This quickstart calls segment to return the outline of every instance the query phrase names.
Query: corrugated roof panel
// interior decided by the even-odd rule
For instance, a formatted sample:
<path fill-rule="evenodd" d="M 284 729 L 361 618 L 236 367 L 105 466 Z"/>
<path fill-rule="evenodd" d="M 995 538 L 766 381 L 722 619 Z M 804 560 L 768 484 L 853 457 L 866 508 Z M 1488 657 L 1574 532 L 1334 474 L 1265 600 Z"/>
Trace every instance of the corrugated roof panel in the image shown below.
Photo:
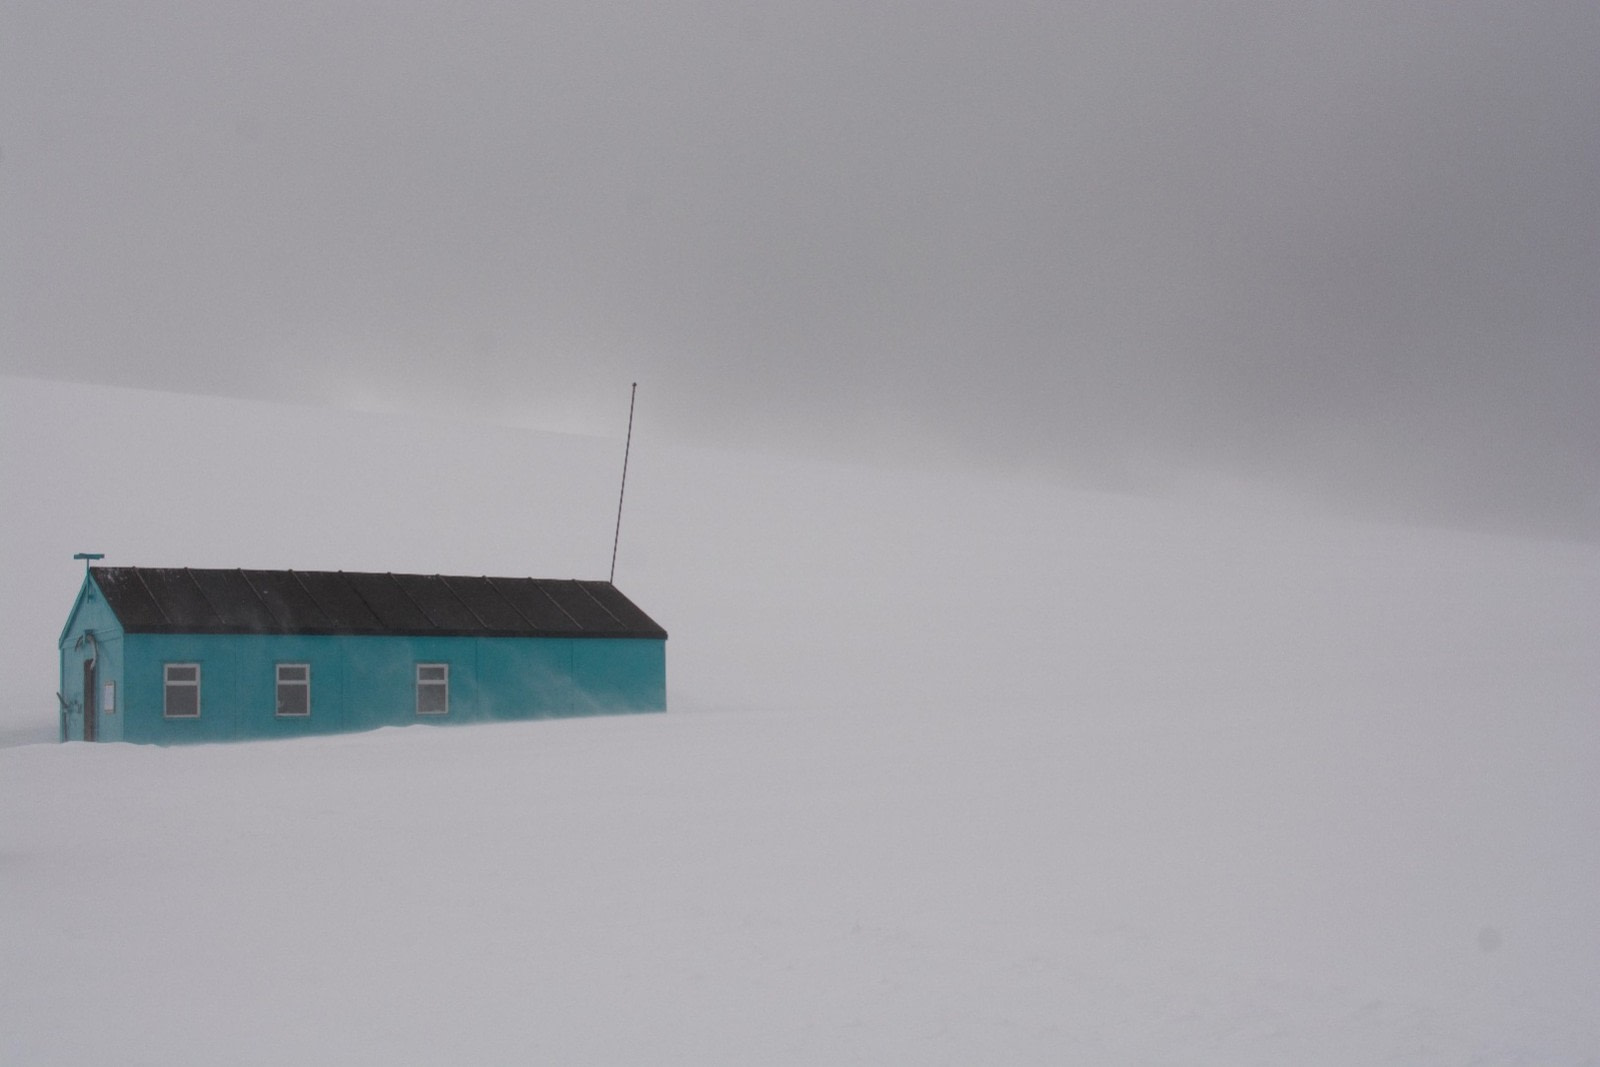
<path fill-rule="evenodd" d="M 425 632 L 440 629 L 405 593 L 391 574 L 347 572 L 342 574 L 377 617 L 383 630 L 411 633 Z"/>
<path fill-rule="evenodd" d="M 449 576 L 440 578 L 491 632 L 510 634 L 533 633 L 532 624 L 523 618 L 486 578 Z"/>
<path fill-rule="evenodd" d="M 137 569 L 121 567 L 96 567 L 91 572 L 111 609 L 125 628 L 133 630 L 148 630 L 164 625 L 166 620 L 153 596 L 139 579 Z"/>
<path fill-rule="evenodd" d="M 397 574 L 392 577 L 409 599 L 417 605 L 436 626 L 459 633 L 487 632 L 488 627 L 469 610 L 439 576 Z"/>
<path fill-rule="evenodd" d="M 538 587 L 557 603 L 560 608 L 577 621 L 584 631 L 600 633 L 621 631 L 626 628 L 587 592 L 580 583 L 574 580 L 537 580 Z"/>
<path fill-rule="evenodd" d="M 493 578 L 492 582 L 494 586 L 528 622 L 534 632 L 555 634 L 582 632 L 581 627 L 571 616 L 562 611 L 550 597 L 543 592 L 535 580 L 526 578 Z"/>
<path fill-rule="evenodd" d="M 664 638 L 665 632 L 648 615 L 629 600 L 608 581 L 580 581 L 579 584 L 618 620 L 624 629 L 643 636 L 657 630 Z"/>
<path fill-rule="evenodd" d="M 155 633 L 273 633 L 471 636 L 562 636 L 666 638 L 665 632 L 607 582 L 329 572 L 104 567 L 91 570 L 110 607 L 127 631 Z"/>
<path fill-rule="evenodd" d="M 343 574 L 332 572 L 296 571 L 295 576 L 328 618 L 337 632 L 380 633 L 385 629 L 377 616 L 369 609 Z"/>
<path fill-rule="evenodd" d="M 189 575 L 200 588 L 207 601 L 217 613 L 222 627 L 234 632 L 275 632 L 281 628 L 278 621 L 258 597 L 239 571 L 233 570 L 205 569 L 188 571 Z"/>
<path fill-rule="evenodd" d="M 335 628 L 334 622 L 316 603 L 291 571 L 243 570 L 242 575 L 277 620 L 279 628 L 285 632 L 308 632 L 327 631 Z"/>
<path fill-rule="evenodd" d="M 214 630 L 222 626 L 222 619 L 209 602 L 187 570 L 172 568 L 144 568 L 138 570 L 138 574 L 160 606 L 170 625 L 180 629 Z"/>

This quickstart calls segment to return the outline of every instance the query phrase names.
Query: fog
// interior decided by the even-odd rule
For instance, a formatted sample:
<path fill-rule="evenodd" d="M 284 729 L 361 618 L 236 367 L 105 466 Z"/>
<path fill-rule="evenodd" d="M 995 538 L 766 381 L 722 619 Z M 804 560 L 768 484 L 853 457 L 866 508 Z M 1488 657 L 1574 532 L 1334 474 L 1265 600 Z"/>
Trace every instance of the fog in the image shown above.
<path fill-rule="evenodd" d="M 1085 490 L 1033 475 L 898 469 L 670 444 L 653 412 L 636 423 L 616 583 L 667 630 L 667 714 L 398 729 L 270 742 L 177 746 L 56 744 L 57 639 L 84 573 L 73 551 L 104 551 L 110 564 L 605 576 L 624 441 L 433 419 L 0 377 L 0 783 L 0 1061 L 32 1064 L 843 1063 L 952 1062 L 1268 1065 L 1591 1064 L 1600 1050 L 1599 779 L 1600 545 L 1335 518 L 1318 502 L 1213 475 L 1144 492 Z"/>
<path fill-rule="evenodd" d="M 690 443 L 1001 474 L 1023 470 L 1079 486 L 1141 489 L 1206 471 L 1270 481 L 1346 511 L 1594 539 L 1600 532 L 1600 366 L 1592 343 L 1600 323 L 1599 9 L 1589 3 L 1336 4 L 818 4 L 771 12 L 728 3 L 367 5 L 339 0 L 310 8 L 165 2 L 107 8 L 18 0 L 0 19 L 0 372 L 379 411 L 445 412 L 483 422 L 615 432 L 636 379 L 664 437 Z"/>

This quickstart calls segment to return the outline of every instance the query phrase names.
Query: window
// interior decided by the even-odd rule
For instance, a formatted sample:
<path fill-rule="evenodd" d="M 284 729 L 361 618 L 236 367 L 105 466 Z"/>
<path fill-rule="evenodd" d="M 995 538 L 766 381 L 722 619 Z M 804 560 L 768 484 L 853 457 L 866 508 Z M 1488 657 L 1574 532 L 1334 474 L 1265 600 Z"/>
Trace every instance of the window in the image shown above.
<path fill-rule="evenodd" d="M 170 663 L 164 665 L 164 716 L 169 717 L 199 717 L 201 705 L 201 666 L 196 663 Z"/>
<path fill-rule="evenodd" d="M 416 667 L 416 714 L 421 715 L 444 715 L 449 713 L 449 668 L 447 664 L 434 664 L 418 663 Z"/>
<path fill-rule="evenodd" d="M 281 663 L 276 666 L 276 715 L 287 717 L 304 717 L 310 715 L 310 666 L 304 663 Z"/>

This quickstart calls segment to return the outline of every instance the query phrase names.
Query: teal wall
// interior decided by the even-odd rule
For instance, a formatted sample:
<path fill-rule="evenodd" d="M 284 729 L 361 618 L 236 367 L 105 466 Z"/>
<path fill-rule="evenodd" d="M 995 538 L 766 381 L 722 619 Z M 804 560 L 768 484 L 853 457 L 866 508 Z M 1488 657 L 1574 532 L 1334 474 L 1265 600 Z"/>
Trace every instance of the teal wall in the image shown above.
<path fill-rule="evenodd" d="M 67 707 L 62 719 L 61 740 L 82 740 L 84 736 L 83 662 L 94 657 L 96 662 L 97 703 L 103 700 L 105 683 L 115 684 L 116 701 L 114 710 L 107 712 L 102 708 L 97 717 L 97 741 L 119 741 L 124 737 L 122 709 L 124 690 L 125 637 L 121 626 L 93 582 L 86 579 L 59 641 L 60 667 L 59 695 Z M 82 640 L 85 633 L 92 633 L 95 641 Z"/>
<path fill-rule="evenodd" d="M 468 722 L 665 710 L 665 641 L 656 639 L 597 638 L 521 638 L 126 634 L 119 711 L 119 739 L 163 744 L 335 733 L 422 722 Z M 163 713 L 164 663 L 192 662 L 201 664 L 201 715 L 197 718 L 166 718 Z M 448 716 L 418 716 L 415 712 L 415 666 L 419 661 L 450 664 L 450 708 Z M 311 664 L 311 713 L 307 718 L 276 715 L 276 663 Z"/>

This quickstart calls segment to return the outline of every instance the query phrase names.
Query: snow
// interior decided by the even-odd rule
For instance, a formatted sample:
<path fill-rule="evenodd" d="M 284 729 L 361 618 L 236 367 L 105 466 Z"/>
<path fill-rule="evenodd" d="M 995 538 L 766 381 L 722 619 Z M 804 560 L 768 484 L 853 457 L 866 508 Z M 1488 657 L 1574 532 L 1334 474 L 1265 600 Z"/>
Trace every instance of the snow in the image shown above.
<path fill-rule="evenodd" d="M 15 743 L 0 750 L 0 1062 L 22 1064 L 855 1063 L 1338 1064 L 1600 1064 L 1600 716 L 1600 547 L 1364 523 L 1256 491 L 1183 476 L 1144 496 L 1098 493 L 963 472 L 878 469 L 661 446 L 640 418 L 617 583 L 670 630 L 668 715 L 380 731 L 376 734 L 179 749 Z M 72 551 L 105 551 L 114 563 L 331 567 L 605 576 L 620 441 L 0 379 L 0 498 L 8 508 L 0 663 L 15 683 L 0 729 L 15 742 L 54 737 L 55 640 L 80 576 Z M 47 452 L 14 448 L 74 419 L 117 433 L 114 464 L 103 442 L 67 441 Z M 87 469 L 136 473 L 75 490 Z"/>

